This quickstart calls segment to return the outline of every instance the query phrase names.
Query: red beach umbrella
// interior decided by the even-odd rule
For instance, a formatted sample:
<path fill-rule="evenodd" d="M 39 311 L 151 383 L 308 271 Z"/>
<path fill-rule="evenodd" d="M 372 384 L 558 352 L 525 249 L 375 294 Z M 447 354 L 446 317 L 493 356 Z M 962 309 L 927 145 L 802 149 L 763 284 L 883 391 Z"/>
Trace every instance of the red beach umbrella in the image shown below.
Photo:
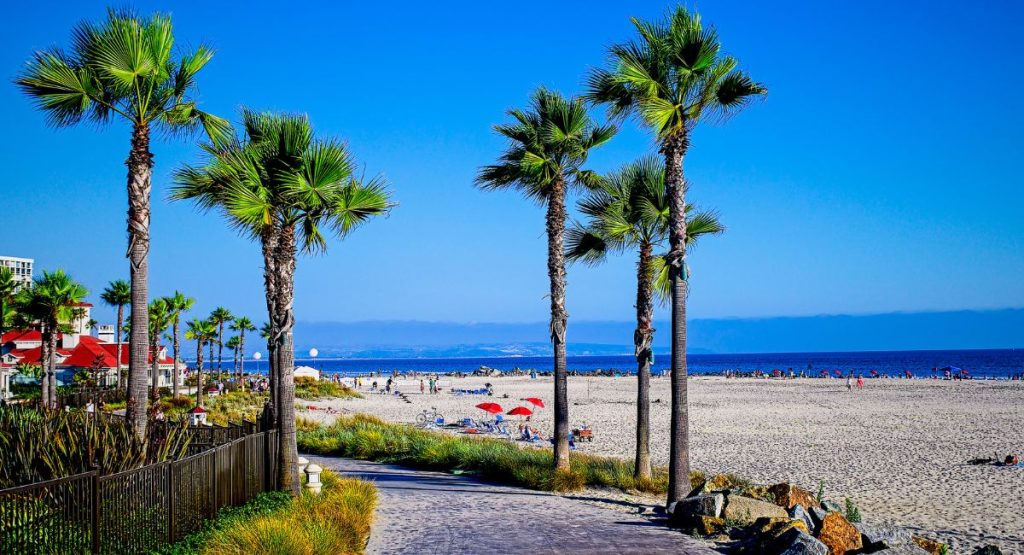
<path fill-rule="evenodd" d="M 545 408 L 544 402 L 540 399 L 538 398 L 525 398 L 523 400 L 534 405 L 535 406 L 541 408 Z"/>
<path fill-rule="evenodd" d="M 491 414 L 498 414 L 504 411 L 499 404 L 491 402 L 480 403 L 475 407 Z"/>
<path fill-rule="evenodd" d="M 842 377 L 842 371 L 838 369 L 836 369 L 835 368 L 834 373 L 837 377 Z"/>
<path fill-rule="evenodd" d="M 525 407 L 519 406 L 521 407 L 516 407 L 511 410 L 506 414 L 510 415 L 527 416 L 532 416 L 532 411 Z"/>

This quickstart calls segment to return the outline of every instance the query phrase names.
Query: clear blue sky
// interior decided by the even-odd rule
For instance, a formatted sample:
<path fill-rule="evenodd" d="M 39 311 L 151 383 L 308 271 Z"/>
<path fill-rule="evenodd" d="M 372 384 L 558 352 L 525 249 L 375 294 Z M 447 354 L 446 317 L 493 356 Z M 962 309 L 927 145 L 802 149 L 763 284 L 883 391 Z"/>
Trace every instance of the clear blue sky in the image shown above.
<path fill-rule="evenodd" d="M 693 256 L 692 316 L 704 318 L 932 310 L 1024 306 L 1023 185 L 1019 164 L 1024 70 L 1018 36 L 1024 10 L 1019 2 L 715 2 L 697 5 L 744 67 L 770 87 L 770 97 L 724 126 L 700 128 L 686 163 L 693 201 L 720 210 L 729 234 L 704 242 Z M 199 78 L 204 108 L 235 119 L 239 107 L 307 112 L 321 133 L 346 139 L 369 173 L 385 173 L 400 204 L 391 217 L 366 227 L 322 257 L 299 261 L 296 309 L 300 320 L 408 319 L 447 321 L 527 322 L 545 320 L 547 312 L 543 212 L 512 193 L 482 193 L 471 186 L 476 168 L 493 160 L 504 145 L 489 128 L 542 84 L 570 93 L 580 91 L 586 69 L 604 63 L 606 46 L 632 37 L 629 16 L 658 17 L 671 6 L 667 2 L 521 2 L 512 9 L 484 2 L 397 4 L 384 1 L 324 4 L 135 2 L 141 12 L 171 11 L 179 45 L 213 44 L 218 54 Z M 127 129 L 122 126 L 52 130 L 10 82 L 33 50 L 66 42 L 75 21 L 103 17 L 103 2 L 21 2 L 8 6 L 0 44 L 0 110 L 4 124 L 0 254 L 35 257 L 39 268 L 64 267 L 97 292 L 111 279 L 126 276 L 125 240 Z M 172 169 L 197 157 L 196 147 L 183 141 L 156 142 L 151 289 L 157 295 L 180 289 L 197 298 L 202 312 L 218 304 L 263 319 L 259 249 L 227 228 L 220 219 L 165 200 Z M 633 317 L 633 259 L 624 257 L 600 268 L 570 269 L 569 310 L 574 320 L 627 320 Z M 593 157 L 591 167 L 604 171 L 652 151 L 650 136 L 629 123 L 613 142 Z"/>

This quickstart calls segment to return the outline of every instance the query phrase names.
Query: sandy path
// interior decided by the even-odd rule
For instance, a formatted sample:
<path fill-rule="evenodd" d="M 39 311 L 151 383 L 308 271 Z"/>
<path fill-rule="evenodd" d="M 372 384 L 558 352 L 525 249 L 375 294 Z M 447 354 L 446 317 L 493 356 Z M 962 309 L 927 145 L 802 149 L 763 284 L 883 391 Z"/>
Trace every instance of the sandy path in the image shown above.
<path fill-rule="evenodd" d="M 1024 469 L 966 465 L 965 461 L 976 456 L 1024 454 L 1024 382 L 954 382 L 919 380 L 868 380 L 865 390 L 848 392 L 841 380 L 731 380 L 703 377 L 691 379 L 690 394 L 693 467 L 710 472 L 734 472 L 760 482 L 792 481 L 815 491 L 822 482 L 829 497 L 854 499 L 869 521 L 892 521 L 950 541 L 956 553 L 987 543 L 999 544 L 1007 553 L 1024 553 Z M 626 458 L 632 458 L 635 378 L 570 378 L 571 424 L 586 422 L 594 428 L 597 441 L 579 446 L 582 451 Z M 420 395 L 416 387 L 407 403 L 398 398 L 373 395 L 360 399 L 331 402 L 338 408 L 375 414 L 392 421 L 412 422 L 420 411 L 435 405 L 448 419 L 480 413 L 471 407 L 485 398 L 449 395 Z M 494 400 L 510 410 L 523 397 L 538 396 L 551 403 L 551 378 L 467 378 L 453 381 L 458 388 L 492 382 L 496 388 Z M 669 391 L 667 379 L 655 379 L 652 386 L 652 453 L 655 464 L 668 464 Z M 551 410 L 541 410 L 531 422 L 550 433 Z M 303 414 L 325 416 L 314 410 Z"/>

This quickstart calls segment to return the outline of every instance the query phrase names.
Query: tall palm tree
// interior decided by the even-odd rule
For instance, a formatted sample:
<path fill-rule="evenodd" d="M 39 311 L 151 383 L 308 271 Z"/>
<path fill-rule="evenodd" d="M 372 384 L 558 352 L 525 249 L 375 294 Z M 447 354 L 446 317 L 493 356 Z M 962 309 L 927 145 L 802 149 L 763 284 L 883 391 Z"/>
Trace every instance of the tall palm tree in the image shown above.
<path fill-rule="evenodd" d="M 567 258 L 572 261 L 581 261 L 594 265 L 604 261 L 608 254 L 634 250 L 638 252 L 637 270 L 636 309 L 637 326 L 634 335 L 635 356 L 637 360 L 637 414 L 635 462 L 634 473 L 637 478 L 647 479 L 651 478 L 650 443 L 650 378 L 652 354 L 655 283 L 657 272 L 664 267 L 654 253 L 655 249 L 665 247 L 669 226 L 669 206 L 666 194 L 664 165 L 657 157 L 646 157 L 606 176 L 600 187 L 579 203 L 580 211 L 588 217 L 587 226 L 576 224 L 567 231 Z M 700 236 L 724 232 L 724 228 L 712 212 L 695 212 L 695 205 L 687 205 L 687 246 L 691 247 Z"/>
<path fill-rule="evenodd" d="M 300 479 L 295 471 L 297 456 L 295 439 L 293 326 L 294 276 L 298 252 L 315 253 L 326 251 L 328 233 L 343 237 L 374 216 L 388 213 L 393 204 L 381 178 L 365 180 L 355 174 L 355 162 L 344 145 L 334 140 L 317 139 L 307 117 L 261 113 L 243 110 L 244 137 L 223 148 L 207 148 L 209 158 L 204 166 L 182 168 L 176 175 L 177 184 L 172 194 L 173 199 L 193 199 L 200 207 L 222 209 L 232 226 L 260 242 L 263 255 L 266 299 L 272 331 L 269 343 L 274 397 L 272 404 L 280 433 L 280 483 L 297 495 Z"/>
<path fill-rule="evenodd" d="M 159 400 L 159 380 L 160 376 L 159 365 L 159 349 L 160 337 L 172 321 L 172 310 L 165 298 L 157 298 L 150 302 L 148 309 L 149 329 L 149 339 L 151 347 L 151 398 L 154 402 Z"/>
<path fill-rule="evenodd" d="M 122 331 L 124 324 L 124 307 L 132 302 L 131 287 L 127 281 L 123 280 L 114 280 L 108 285 L 101 294 L 101 300 L 109 306 L 117 308 L 117 319 L 115 331 L 116 349 L 117 354 L 116 365 L 116 373 L 119 388 L 127 385 L 122 374 Z"/>
<path fill-rule="evenodd" d="M 234 320 L 234 317 L 228 309 L 223 307 L 217 307 L 212 312 L 210 316 L 211 321 L 218 327 L 218 338 L 217 340 L 218 346 L 217 369 L 219 373 L 222 369 L 222 356 L 224 345 L 224 329 L 226 324 Z"/>
<path fill-rule="evenodd" d="M 540 88 L 532 95 L 530 107 L 526 110 L 514 109 L 507 111 L 515 123 L 494 126 L 497 132 L 508 139 L 509 145 L 496 164 L 481 168 L 476 180 L 477 186 L 485 190 L 513 189 L 547 207 L 546 224 L 548 243 L 548 272 L 550 283 L 550 330 L 554 353 L 554 389 L 555 438 L 554 463 L 557 469 L 569 469 L 567 374 L 565 341 L 568 316 L 565 306 L 565 262 L 563 248 L 566 212 L 565 200 L 568 188 L 577 185 L 590 185 L 595 178 L 592 172 L 582 169 L 590 150 L 607 142 L 615 133 L 615 127 L 594 125 L 581 99 L 565 99 L 560 94 Z"/>
<path fill-rule="evenodd" d="M 202 46 L 175 59 L 173 54 L 174 36 L 170 17 L 158 13 L 144 20 L 129 11 L 110 10 L 106 19 L 98 23 L 82 22 L 73 29 L 70 50 L 55 48 L 35 53 L 16 82 L 46 115 L 49 123 L 58 127 L 72 126 L 86 120 L 101 124 L 119 118 L 131 126 L 131 145 L 128 158 L 128 257 L 130 262 L 132 334 L 129 343 L 129 400 L 126 415 L 139 439 L 145 437 L 147 408 L 146 389 L 146 365 L 148 356 L 147 317 L 150 202 L 153 156 L 150 150 L 150 134 L 153 129 L 174 133 L 189 132 L 202 128 L 212 141 L 219 141 L 230 134 L 229 122 L 198 109 L 194 96 L 197 75 L 213 56 L 213 50 Z"/>
<path fill-rule="evenodd" d="M 88 294 L 88 290 L 69 276 L 61 269 L 51 272 L 44 271 L 42 276 L 35 279 L 32 287 L 23 290 L 19 308 L 27 317 L 38 321 L 41 328 L 43 349 L 40 360 L 43 370 L 43 376 L 41 390 L 41 400 L 47 408 L 56 408 L 57 396 L 56 369 L 57 337 L 63 331 L 69 331 L 68 324 L 82 315 L 79 305 Z"/>
<path fill-rule="evenodd" d="M 609 114 L 616 117 L 636 115 L 640 122 L 654 132 L 665 161 L 667 194 L 670 210 L 668 262 L 672 293 L 671 428 L 668 503 L 684 498 L 689 490 L 689 426 L 687 401 L 686 330 L 686 301 L 687 291 L 685 194 L 683 160 L 689 148 L 691 132 L 698 123 L 707 120 L 722 120 L 744 107 L 753 99 L 766 94 L 767 89 L 738 68 L 737 60 L 721 52 L 721 46 L 715 29 L 703 26 L 699 15 L 679 6 L 662 22 L 646 22 L 632 19 L 640 38 L 629 43 L 612 46 L 610 67 L 592 72 L 588 80 L 588 97 L 592 102 L 609 105 Z"/>
<path fill-rule="evenodd" d="M 165 298 L 170 310 L 173 342 L 173 354 L 174 366 L 172 370 L 172 397 L 175 398 L 179 396 L 179 373 L 178 366 L 180 359 L 179 353 L 180 343 L 180 322 L 182 314 L 191 309 L 194 305 L 196 299 L 188 297 L 179 291 L 175 291 L 175 295 Z"/>
<path fill-rule="evenodd" d="M 216 329 L 209 321 L 196 318 L 186 324 L 186 330 L 185 339 L 196 341 L 197 348 L 196 355 L 196 400 L 197 406 L 203 406 L 203 349 L 205 342 L 212 341 L 216 334 Z"/>
<path fill-rule="evenodd" d="M 232 324 L 230 330 L 238 332 L 239 344 L 238 351 L 240 355 L 238 358 L 238 365 L 236 370 L 239 377 L 240 387 L 244 388 L 244 367 L 245 345 L 245 336 L 246 332 L 256 331 L 256 327 L 248 317 L 242 316 L 236 318 Z"/>

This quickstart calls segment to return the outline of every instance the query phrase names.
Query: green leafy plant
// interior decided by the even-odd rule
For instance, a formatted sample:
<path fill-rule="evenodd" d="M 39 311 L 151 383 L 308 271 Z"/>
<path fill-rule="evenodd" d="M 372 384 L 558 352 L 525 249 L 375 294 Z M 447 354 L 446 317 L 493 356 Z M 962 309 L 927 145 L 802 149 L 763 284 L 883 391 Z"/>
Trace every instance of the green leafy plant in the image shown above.
<path fill-rule="evenodd" d="M 852 523 L 857 523 L 861 522 L 861 515 L 859 509 L 855 504 L 850 498 L 845 498 L 845 516 L 848 521 Z"/>
<path fill-rule="evenodd" d="M 816 500 L 820 505 L 824 501 L 825 491 L 825 486 L 823 481 L 819 481 L 819 485 L 816 496 Z"/>

